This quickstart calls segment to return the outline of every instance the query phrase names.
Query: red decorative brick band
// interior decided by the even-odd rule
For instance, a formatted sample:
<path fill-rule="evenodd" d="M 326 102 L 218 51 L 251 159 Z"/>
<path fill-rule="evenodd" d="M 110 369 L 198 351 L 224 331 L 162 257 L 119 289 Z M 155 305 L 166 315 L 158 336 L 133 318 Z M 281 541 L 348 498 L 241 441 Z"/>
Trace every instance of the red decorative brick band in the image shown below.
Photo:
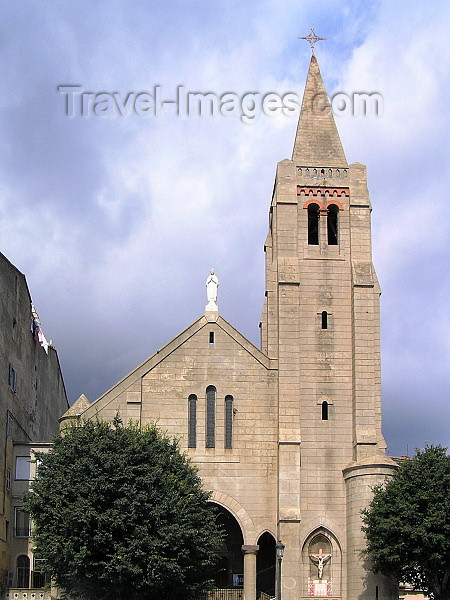
<path fill-rule="evenodd" d="M 342 203 L 332 197 L 332 198 L 325 201 L 321 201 L 315 198 L 309 198 L 303 205 L 303 209 L 307 209 L 310 204 L 314 204 L 318 205 L 321 211 L 326 211 L 329 206 L 333 204 L 337 206 L 341 212 L 345 209 Z"/>

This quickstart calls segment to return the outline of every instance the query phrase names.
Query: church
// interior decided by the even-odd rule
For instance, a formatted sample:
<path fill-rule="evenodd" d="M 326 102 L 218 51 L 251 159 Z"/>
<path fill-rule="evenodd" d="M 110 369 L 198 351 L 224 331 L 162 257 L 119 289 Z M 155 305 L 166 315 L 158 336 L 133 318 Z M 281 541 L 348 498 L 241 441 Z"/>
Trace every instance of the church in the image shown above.
<path fill-rule="evenodd" d="M 245 600 L 275 596 L 277 587 L 284 600 L 318 597 L 346 600 L 398 599 L 397 587 L 386 578 L 372 573 L 362 553 L 366 542 L 361 529 L 361 510 L 370 503 L 372 487 L 394 471 L 395 463 L 387 455 L 381 428 L 380 316 L 380 289 L 372 262 L 371 233 L 371 204 L 367 187 L 365 166 L 359 163 L 348 165 L 329 103 L 317 109 L 316 97 L 327 98 L 317 59 L 312 54 L 291 158 L 277 164 L 272 200 L 269 207 L 269 230 L 265 244 L 266 286 L 264 306 L 260 322 L 261 348 L 257 348 L 220 315 L 217 298 L 218 279 L 213 269 L 207 281 L 207 303 L 203 315 L 91 404 L 83 394 L 61 419 L 61 427 L 72 420 L 94 418 L 132 420 L 141 424 L 155 422 L 179 441 L 197 467 L 227 533 L 220 555 L 215 584 L 220 588 L 242 588 Z"/>

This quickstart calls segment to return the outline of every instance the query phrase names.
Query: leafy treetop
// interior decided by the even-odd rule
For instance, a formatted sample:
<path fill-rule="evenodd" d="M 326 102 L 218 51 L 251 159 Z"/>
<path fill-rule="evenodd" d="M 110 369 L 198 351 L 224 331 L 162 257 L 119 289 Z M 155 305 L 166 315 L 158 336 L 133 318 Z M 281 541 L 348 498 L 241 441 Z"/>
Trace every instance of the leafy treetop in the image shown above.
<path fill-rule="evenodd" d="M 113 424 L 89 421 L 67 429 L 63 436 L 57 438 L 49 453 L 36 454 L 39 461 L 38 476 L 24 500 L 24 507 L 30 511 L 34 524 L 34 542 L 37 554 L 43 559 L 58 584 L 73 596 L 89 600 L 153 598 L 172 600 L 191 598 L 207 585 L 209 570 L 215 559 L 215 552 L 221 541 L 221 533 L 216 525 L 214 511 L 208 503 L 210 494 L 203 490 L 201 480 L 187 457 L 179 452 L 178 444 L 152 424 L 141 429 L 132 424 L 124 428 L 117 418 Z"/>
<path fill-rule="evenodd" d="M 440 446 L 430 446 L 417 451 L 416 457 L 403 461 L 392 477 L 383 484 L 375 487 L 373 499 L 368 509 L 363 512 L 364 531 L 368 541 L 367 552 L 371 558 L 373 571 L 395 576 L 398 580 L 410 583 L 416 588 L 424 591 L 436 600 L 450 600 L 450 458 L 447 454 L 447 449 Z"/>

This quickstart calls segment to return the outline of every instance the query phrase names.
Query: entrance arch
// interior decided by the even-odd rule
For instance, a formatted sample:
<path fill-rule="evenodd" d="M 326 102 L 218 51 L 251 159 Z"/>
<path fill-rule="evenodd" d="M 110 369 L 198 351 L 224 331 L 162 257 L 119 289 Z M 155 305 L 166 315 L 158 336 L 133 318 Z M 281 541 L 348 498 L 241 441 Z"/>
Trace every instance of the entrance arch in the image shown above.
<path fill-rule="evenodd" d="M 239 524 L 244 538 L 244 544 L 254 544 L 257 538 L 257 532 L 250 516 L 244 507 L 234 498 L 222 492 L 217 491 L 213 491 L 211 497 L 210 502 L 223 507 L 229 511 L 235 517 Z"/>
<path fill-rule="evenodd" d="M 235 517 L 224 507 L 218 504 L 212 503 L 216 509 L 216 521 L 222 528 L 225 533 L 224 539 L 218 553 L 218 559 L 215 570 L 212 575 L 217 588 L 222 588 L 243 587 L 244 559 L 242 548 L 244 540 L 241 528 Z"/>
<path fill-rule="evenodd" d="M 274 537 L 268 532 L 264 532 L 259 538 L 257 543 L 259 548 L 256 560 L 256 571 L 257 569 L 256 585 L 258 593 L 264 592 L 270 596 L 275 596 L 275 580 L 276 558 L 276 542 Z"/>

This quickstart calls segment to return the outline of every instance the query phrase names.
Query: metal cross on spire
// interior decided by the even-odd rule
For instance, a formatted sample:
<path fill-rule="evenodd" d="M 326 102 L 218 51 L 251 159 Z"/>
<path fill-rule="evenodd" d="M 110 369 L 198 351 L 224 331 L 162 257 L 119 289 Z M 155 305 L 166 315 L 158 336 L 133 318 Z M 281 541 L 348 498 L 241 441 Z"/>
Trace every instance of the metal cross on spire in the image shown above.
<path fill-rule="evenodd" d="M 310 32 L 308 36 L 299 37 L 298 39 L 301 39 L 306 40 L 310 43 L 311 47 L 312 54 L 314 55 L 314 46 L 317 41 L 325 40 L 328 38 L 320 37 L 315 34 L 314 27 L 312 27 Z"/>

